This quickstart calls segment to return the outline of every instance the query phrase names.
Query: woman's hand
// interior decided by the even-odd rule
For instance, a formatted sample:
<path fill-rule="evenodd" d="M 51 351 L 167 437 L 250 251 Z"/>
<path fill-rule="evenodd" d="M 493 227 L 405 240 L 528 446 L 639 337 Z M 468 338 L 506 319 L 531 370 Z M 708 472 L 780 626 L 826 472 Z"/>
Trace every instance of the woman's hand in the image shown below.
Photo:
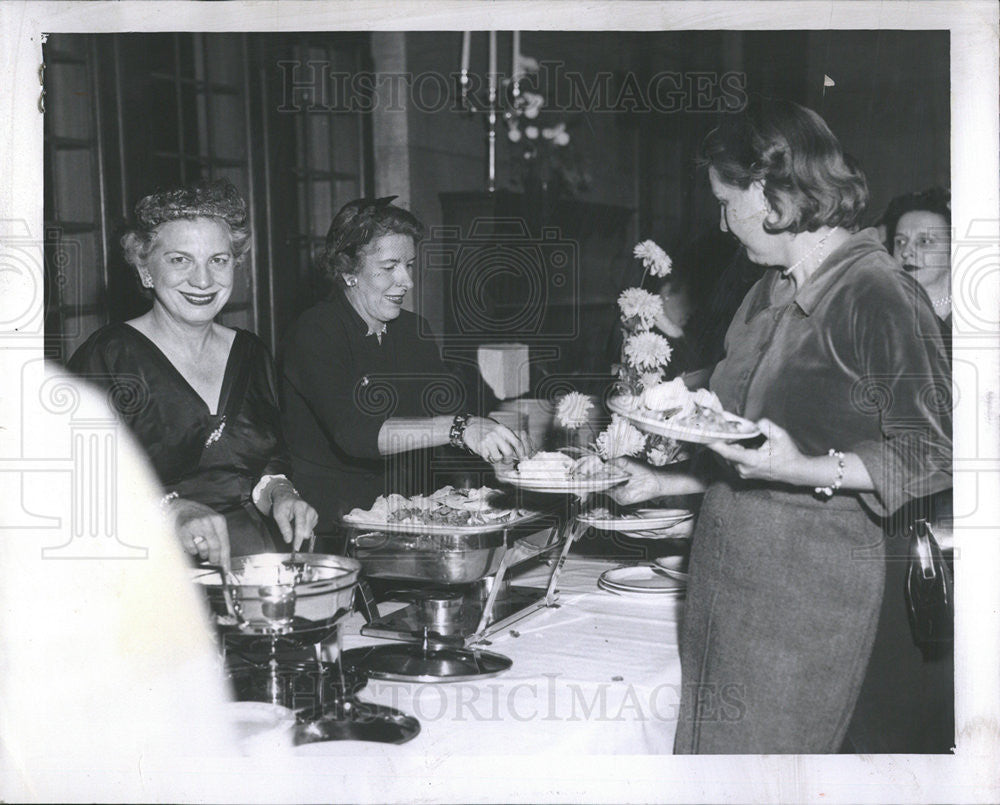
<path fill-rule="evenodd" d="M 606 493 L 621 505 L 630 505 L 661 496 L 666 493 L 661 491 L 663 471 L 656 470 L 644 463 L 622 458 L 609 462 L 609 466 L 628 473 L 631 477 L 627 483 L 608 489 Z"/>
<path fill-rule="evenodd" d="M 530 456 L 533 451 L 530 439 L 522 432 L 515 432 L 492 419 L 479 417 L 471 417 L 466 424 L 463 438 L 467 448 L 487 461 L 493 463 L 512 461 Z"/>
<path fill-rule="evenodd" d="M 860 492 L 872 492 L 875 488 L 868 470 L 860 457 L 855 453 L 845 451 L 842 458 L 843 465 L 838 468 L 838 459 L 830 455 L 806 456 L 798 448 L 786 430 L 767 419 L 761 419 L 757 424 L 767 440 L 760 448 L 748 449 L 738 444 L 721 442 L 711 443 L 708 447 L 733 464 L 735 470 L 742 478 L 772 481 L 803 487 L 823 488 L 833 486 L 838 489 Z"/>
<path fill-rule="evenodd" d="M 705 492 L 705 482 L 698 476 L 683 472 L 653 468 L 645 463 L 623 458 L 619 458 L 609 463 L 610 467 L 629 473 L 631 477 L 627 483 L 609 489 L 606 493 L 621 505 L 630 505 L 663 496 L 695 494 Z"/>
<path fill-rule="evenodd" d="M 215 565 L 220 565 L 225 568 L 230 567 L 230 546 L 227 526 L 225 518 L 206 505 L 185 498 L 176 498 L 169 503 L 168 515 L 173 518 L 174 526 L 183 547 L 190 554 Z"/>
<path fill-rule="evenodd" d="M 757 448 L 746 448 L 739 444 L 720 441 L 712 443 L 706 446 L 733 464 L 734 469 L 741 478 L 773 481 L 797 484 L 806 479 L 801 470 L 803 464 L 807 459 L 798 448 L 786 430 L 767 419 L 761 419 L 756 424 L 766 438 L 764 444 Z"/>
<path fill-rule="evenodd" d="M 313 530 L 318 520 L 318 515 L 315 509 L 302 499 L 289 482 L 277 480 L 272 486 L 270 493 L 272 503 L 271 514 L 277 525 L 285 542 L 291 544 L 294 550 L 298 551 L 303 543 L 313 536 Z"/>

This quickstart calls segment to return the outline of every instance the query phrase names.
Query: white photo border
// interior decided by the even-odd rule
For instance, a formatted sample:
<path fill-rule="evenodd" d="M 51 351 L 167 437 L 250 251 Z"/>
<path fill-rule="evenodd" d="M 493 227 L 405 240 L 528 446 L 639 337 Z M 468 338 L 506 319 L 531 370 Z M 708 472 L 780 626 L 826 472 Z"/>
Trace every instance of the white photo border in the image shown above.
<path fill-rule="evenodd" d="M 954 433 L 957 469 L 966 455 L 979 484 L 976 529 L 956 532 L 957 621 L 955 646 L 957 751 L 953 756 L 585 757 L 451 757 L 391 760 L 392 780 L 381 777 L 386 765 L 377 755 L 305 757 L 273 764 L 251 758 L 218 770 L 207 757 L 185 773 L 229 778 L 235 799 L 246 801 L 745 802 L 993 802 L 1000 796 L 997 760 L 1000 756 L 1000 540 L 990 539 L 1000 528 L 1000 326 L 993 317 L 986 325 L 995 331 L 971 347 L 956 341 L 954 353 L 975 362 L 986 383 L 975 395 L 960 395 Z M 181 31 L 428 30 L 541 29 L 614 30 L 950 29 L 953 226 L 958 239 L 973 239 L 982 245 L 993 269 L 977 280 L 978 309 L 1000 313 L 1000 115 L 998 111 L 998 10 L 996 2 L 620 2 L 334 2 L 312 1 L 191 3 L 127 2 L 7 2 L 0 5 L 0 57 L 5 91 L 0 96 L 5 122 L 0 153 L 1 221 L 27 221 L 30 233 L 39 239 L 43 230 L 43 132 L 38 75 L 43 35 L 50 32 Z M 40 272 L 35 286 L 1 285 L 0 321 L 20 323 L 0 331 L 0 377 L 18 378 L 21 365 L 42 355 Z M 175 771 L 152 762 L 146 773 L 154 800 L 158 782 Z M 955 487 L 956 510 L 962 509 L 976 489 Z M 965 302 L 956 294 L 955 308 L 959 315 Z"/>

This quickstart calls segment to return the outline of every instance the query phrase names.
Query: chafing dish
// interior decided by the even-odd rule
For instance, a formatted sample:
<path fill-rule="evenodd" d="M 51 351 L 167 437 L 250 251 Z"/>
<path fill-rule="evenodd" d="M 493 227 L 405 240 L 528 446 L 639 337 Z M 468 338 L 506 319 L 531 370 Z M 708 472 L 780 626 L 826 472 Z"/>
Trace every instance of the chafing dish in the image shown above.
<path fill-rule="evenodd" d="M 567 521 L 549 512 L 534 512 L 504 523 L 460 527 L 381 524 L 375 529 L 372 524 L 344 519 L 349 531 L 348 552 L 360 562 L 365 574 L 373 579 L 398 581 L 401 588 L 385 594 L 386 601 L 409 601 L 410 605 L 381 618 L 376 614 L 362 630 L 363 634 L 442 646 L 469 646 L 533 612 L 552 604 L 555 599 L 555 581 L 571 542 Z M 547 559 L 554 568 L 547 590 L 511 585 L 510 580 L 519 565 L 536 558 Z"/>
<path fill-rule="evenodd" d="M 231 577 L 216 568 L 197 568 L 194 579 L 205 590 L 211 610 L 220 626 L 233 627 L 245 634 L 290 636 L 302 632 L 311 633 L 302 640 L 306 644 L 317 642 L 312 632 L 330 630 L 340 618 L 350 611 L 361 566 L 357 560 L 339 556 L 311 553 L 263 554 L 240 557 L 233 560 Z"/>

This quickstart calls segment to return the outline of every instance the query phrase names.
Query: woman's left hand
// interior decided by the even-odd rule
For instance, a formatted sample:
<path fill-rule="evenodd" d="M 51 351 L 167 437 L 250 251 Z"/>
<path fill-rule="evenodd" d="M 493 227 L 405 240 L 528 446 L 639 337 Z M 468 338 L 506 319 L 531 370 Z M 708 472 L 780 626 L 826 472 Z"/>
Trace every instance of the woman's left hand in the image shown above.
<path fill-rule="evenodd" d="M 740 478 L 784 482 L 794 482 L 797 468 L 805 457 L 798 448 L 786 430 L 766 418 L 759 420 L 756 424 L 766 438 L 764 444 L 757 448 L 747 448 L 736 442 L 717 441 L 706 445 L 712 450 L 731 463 Z"/>
<path fill-rule="evenodd" d="M 280 484 L 271 493 L 272 506 L 271 513 L 286 543 L 290 543 L 297 552 L 305 541 L 313 536 L 313 530 L 318 520 L 318 515 L 315 509 L 302 499 L 289 484 Z"/>

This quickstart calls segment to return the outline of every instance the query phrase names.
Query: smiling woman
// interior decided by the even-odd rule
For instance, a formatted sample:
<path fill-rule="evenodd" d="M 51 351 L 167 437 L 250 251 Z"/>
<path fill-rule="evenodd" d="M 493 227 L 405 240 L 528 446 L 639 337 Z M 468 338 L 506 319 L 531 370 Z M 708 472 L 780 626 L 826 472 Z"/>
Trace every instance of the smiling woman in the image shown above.
<path fill-rule="evenodd" d="M 392 205 L 394 196 L 380 199 L 358 199 L 345 205 L 331 222 L 320 267 L 325 298 L 297 319 L 284 340 L 281 363 L 281 393 L 282 415 L 298 483 L 308 497 L 316 502 L 320 514 L 319 531 L 330 531 L 351 508 L 368 508 L 379 494 L 431 491 L 427 449 L 444 445 L 465 448 L 490 462 L 525 456 L 529 447 L 526 437 L 490 419 L 461 413 L 464 394 L 460 383 L 443 364 L 426 320 L 402 308 L 406 295 L 412 288 L 417 245 L 423 236 L 423 225 L 408 211 Z"/>
<path fill-rule="evenodd" d="M 70 359 L 70 369 L 109 390 L 108 399 L 145 448 L 167 492 L 162 504 L 187 552 L 216 564 L 227 564 L 230 556 L 274 550 L 274 530 L 297 547 L 310 535 L 317 513 L 299 497 L 287 478 L 289 464 L 280 430 L 273 366 L 266 348 L 251 332 L 226 328 L 213 321 L 232 293 L 235 273 L 250 244 L 246 205 L 233 184 L 223 181 L 172 189 L 143 198 L 135 208 L 135 226 L 121 239 L 125 255 L 152 300 L 152 309 L 129 322 L 108 325 L 91 335 Z"/>

